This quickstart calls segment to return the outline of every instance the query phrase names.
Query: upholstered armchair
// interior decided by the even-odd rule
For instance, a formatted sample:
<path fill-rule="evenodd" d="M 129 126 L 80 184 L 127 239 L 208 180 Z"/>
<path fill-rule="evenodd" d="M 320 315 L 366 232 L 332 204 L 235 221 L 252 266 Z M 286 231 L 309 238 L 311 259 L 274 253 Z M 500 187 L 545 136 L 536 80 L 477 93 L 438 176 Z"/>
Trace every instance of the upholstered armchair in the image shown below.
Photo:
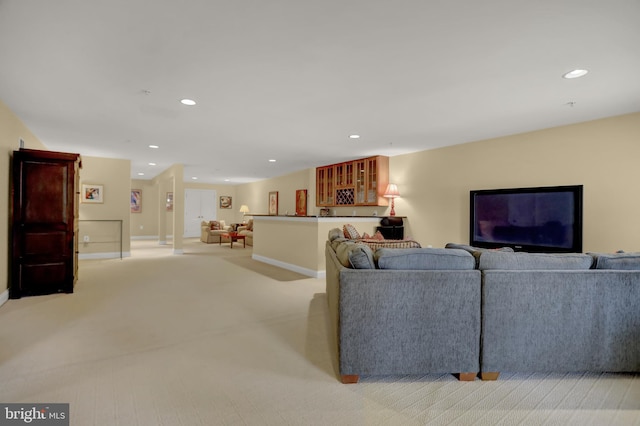
<path fill-rule="evenodd" d="M 224 220 L 217 221 L 201 221 L 201 241 L 208 244 L 213 243 L 220 243 L 221 238 L 223 242 L 228 242 L 228 239 L 224 238 L 221 237 L 221 235 L 228 232 L 232 230 L 230 226 L 226 225 Z"/>
<path fill-rule="evenodd" d="M 246 225 L 242 225 L 237 228 L 238 234 L 243 235 L 245 235 L 245 241 L 246 245 L 253 246 L 253 219 L 250 219 Z"/>

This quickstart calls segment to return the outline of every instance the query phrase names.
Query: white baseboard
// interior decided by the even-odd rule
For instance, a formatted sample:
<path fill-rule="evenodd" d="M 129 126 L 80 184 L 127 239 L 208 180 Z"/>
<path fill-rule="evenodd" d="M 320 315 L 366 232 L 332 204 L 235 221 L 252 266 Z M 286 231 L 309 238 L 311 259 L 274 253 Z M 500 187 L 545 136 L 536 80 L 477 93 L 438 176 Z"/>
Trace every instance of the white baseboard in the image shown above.
<path fill-rule="evenodd" d="M 99 253 L 79 253 L 77 257 L 81 260 L 94 259 L 103 259 L 120 258 L 120 252 L 103 252 Z M 130 257 L 132 253 L 128 252 L 123 252 L 121 257 Z"/>
<path fill-rule="evenodd" d="M 9 297 L 9 291 L 8 289 L 1 293 L 0 294 L 0 306 L 1 306 L 8 301 Z"/>
<path fill-rule="evenodd" d="M 252 259 L 275 266 L 305 275 L 310 277 L 317 278 L 326 278 L 326 271 L 324 270 L 317 271 L 310 269 L 301 267 L 297 265 L 292 264 L 280 261 L 262 256 L 253 254 Z"/>

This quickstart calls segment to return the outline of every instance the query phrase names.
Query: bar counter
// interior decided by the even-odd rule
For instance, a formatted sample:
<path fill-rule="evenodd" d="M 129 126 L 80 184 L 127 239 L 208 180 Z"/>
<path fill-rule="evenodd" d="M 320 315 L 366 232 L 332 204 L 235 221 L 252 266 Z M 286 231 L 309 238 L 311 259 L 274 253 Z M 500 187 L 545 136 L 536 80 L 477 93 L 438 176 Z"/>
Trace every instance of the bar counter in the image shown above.
<path fill-rule="evenodd" d="M 333 228 L 341 228 L 348 223 L 352 224 L 361 234 L 365 232 L 373 235 L 383 216 L 295 216 L 253 215 L 254 233 L 253 259 L 312 277 L 319 278 L 325 278 L 325 244 L 328 238 L 328 231 Z"/>

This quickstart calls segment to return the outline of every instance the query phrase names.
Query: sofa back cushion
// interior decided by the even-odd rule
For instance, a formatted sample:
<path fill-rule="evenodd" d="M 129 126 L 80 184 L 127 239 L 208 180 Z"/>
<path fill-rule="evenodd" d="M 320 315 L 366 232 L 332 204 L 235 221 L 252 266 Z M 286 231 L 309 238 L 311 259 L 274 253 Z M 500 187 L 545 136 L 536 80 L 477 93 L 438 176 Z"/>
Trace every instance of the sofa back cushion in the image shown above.
<path fill-rule="evenodd" d="M 479 260 L 482 253 L 486 251 L 493 251 L 514 252 L 513 248 L 509 247 L 502 247 L 493 249 L 483 248 L 473 246 L 464 244 L 451 243 L 447 243 L 444 248 L 455 249 L 461 249 L 466 251 L 472 254 L 475 258 L 476 268 L 480 267 L 479 266 Z"/>
<path fill-rule="evenodd" d="M 603 253 L 591 253 L 595 262 L 595 269 L 633 270 L 640 270 L 640 253 L 617 253 L 613 254 Z"/>
<path fill-rule="evenodd" d="M 379 269 L 404 270 L 463 270 L 474 269 L 475 263 L 473 256 L 464 250 L 435 248 L 420 248 L 398 249 L 381 248 L 375 251 L 374 257 Z"/>
<path fill-rule="evenodd" d="M 581 270 L 590 269 L 592 262 L 592 257 L 586 254 L 573 253 L 565 254 L 528 253 L 522 252 L 485 251 L 481 253 L 479 263 L 479 269 L 484 270 L 496 269 L 503 270 Z"/>

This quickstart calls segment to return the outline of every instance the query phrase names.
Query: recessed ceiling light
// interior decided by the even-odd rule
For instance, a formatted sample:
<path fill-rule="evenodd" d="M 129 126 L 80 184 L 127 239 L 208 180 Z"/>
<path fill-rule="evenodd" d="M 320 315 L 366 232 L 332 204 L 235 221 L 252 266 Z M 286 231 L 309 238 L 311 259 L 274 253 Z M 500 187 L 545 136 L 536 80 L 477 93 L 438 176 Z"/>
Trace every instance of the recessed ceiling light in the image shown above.
<path fill-rule="evenodd" d="M 196 102 L 194 100 L 188 99 L 182 99 L 181 102 L 182 104 L 190 106 L 196 105 Z"/>
<path fill-rule="evenodd" d="M 149 145 L 149 148 L 156 149 L 157 149 L 160 147 L 156 145 Z"/>
<path fill-rule="evenodd" d="M 229 182 L 231 180 L 227 178 L 223 180 L 226 182 Z"/>
<path fill-rule="evenodd" d="M 148 165 L 152 166 L 156 166 L 157 164 L 153 162 L 149 162 Z"/>
<path fill-rule="evenodd" d="M 353 134 L 349 136 L 349 138 L 354 139 L 359 139 L 360 137 L 360 135 L 354 134 Z"/>
<path fill-rule="evenodd" d="M 140 172 L 139 171 L 138 176 L 144 176 L 144 173 Z"/>
<path fill-rule="evenodd" d="M 199 177 L 193 177 L 190 179 L 195 180 L 199 179 L 197 178 Z"/>
<path fill-rule="evenodd" d="M 276 159 L 269 159 L 268 161 L 273 163 L 277 161 Z"/>
<path fill-rule="evenodd" d="M 583 76 L 587 74 L 588 70 L 579 69 L 575 69 L 564 74 L 562 78 L 569 79 L 578 78 Z"/>

